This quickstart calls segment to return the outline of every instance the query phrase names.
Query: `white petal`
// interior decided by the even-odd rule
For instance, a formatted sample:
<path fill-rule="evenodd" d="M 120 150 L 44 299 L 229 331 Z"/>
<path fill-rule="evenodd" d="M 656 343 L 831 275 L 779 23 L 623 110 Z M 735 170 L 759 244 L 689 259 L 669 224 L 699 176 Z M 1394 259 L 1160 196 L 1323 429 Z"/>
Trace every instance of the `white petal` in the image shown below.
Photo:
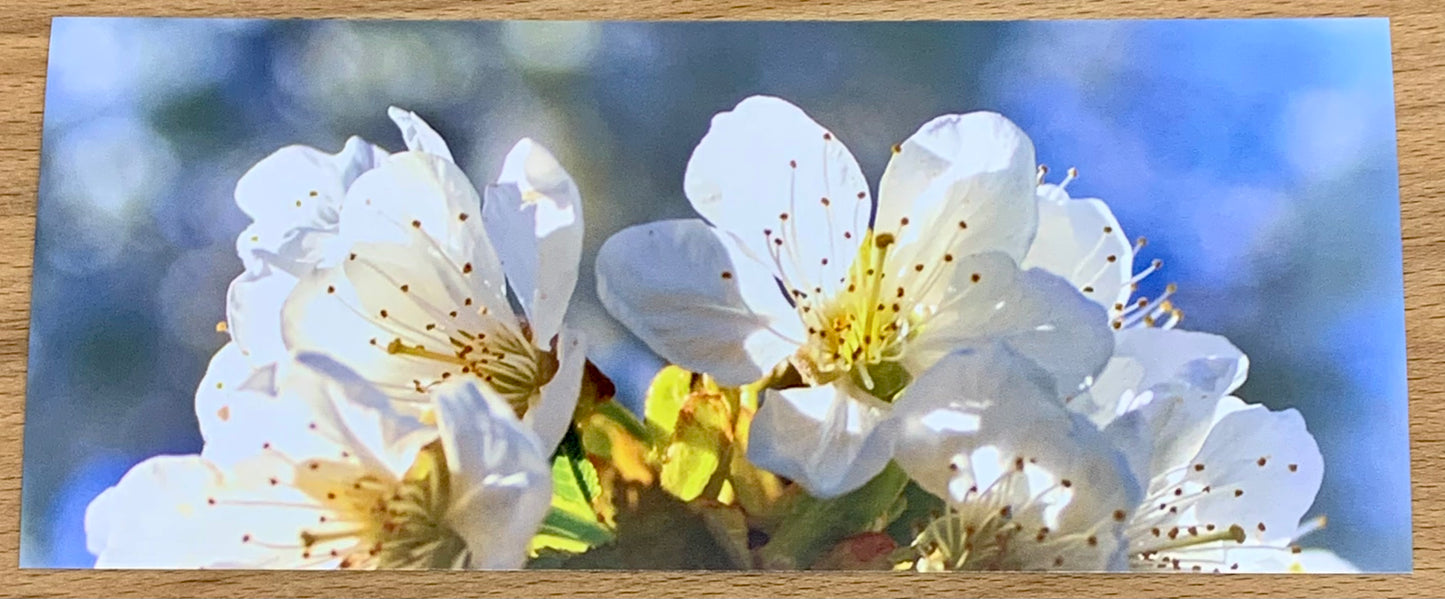
<path fill-rule="evenodd" d="M 523 139 L 509 152 L 496 185 L 487 187 L 483 215 L 488 234 L 495 242 L 508 282 L 529 318 L 536 338 L 545 344 L 558 332 L 577 281 L 583 241 L 583 214 L 579 192 L 572 178 L 546 149 L 529 139 Z"/>
<path fill-rule="evenodd" d="M 264 231 L 278 237 L 287 231 L 301 227 L 322 228 L 335 225 L 339 207 L 346 192 L 344 176 L 336 167 L 336 157 L 306 146 L 288 146 L 276 151 L 256 164 L 238 180 L 235 195 L 236 204 Z"/>
<path fill-rule="evenodd" d="M 197 389 L 195 400 L 195 408 L 201 434 L 203 439 L 210 438 L 217 427 L 224 426 L 230 421 L 232 399 L 236 392 L 246 387 L 247 382 L 255 373 L 251 364 L 235 342 L 224 345 L 213 357 Z"/>
<path fill-rule="evenodd" d="M 427 395 L 417 389 L 441 380 L 445 373 L 460 374 L 460 365 L 451 360 L 437 360 L 391 351 L 393 342 L 452 356 L 452 336 L 463 330 L 474 336 L 480 332 L 520 339 L 522 333 L 504 296 L 489 295 L 488 286 L 479 284 L 480 272 L 463 273 L 435 248 L 381 244 L 356 244 L 341 267 L 319 271 L 300 280 L 282 310 L 282 334 L 288 350 L 326 353 L 362 374 L 398 402 L 425 403 Z"/>
<path fill-rule="evenodd" d="M 337 225 L 338 212 L 348 187 L 361 173 L 375 167 L 388 154 L 357 137 L 351 137 L 339 154 L 328 154 L 306 146 L 290 146 L 280 149 L 256 164 L 238 181 L 235 193 L 236 204 L 254 221 L 238 239 L 238 253 L 250 268 L 253 253 L 279 254 L 287 252 L 281 246 L 291 243 L 301 230 L 330 231 Z"/>
<path fill-rule="evenodd" d="M 547 454 L 534 434 L 517 420 L 508 404 L 485 386 L 469 382 L 450 383 L 437 394 L 438 421 L 453 486 L 451 507 L 447 516 L 448 524 L 466 542 L 471 553 L 470 567 L 482 569 L 519 568 L 525 563 L 529 543 L 550 508 L 551 474 Z"/>
<path fill-rule="evenodd" d="M 811 495 L 821 498 L 836 497 L 860 487 L 880 472 L 892 458 L 899 427 L 877 409 L 853 398 L 839 385 L 777 390 L 769 389 L 750 429 L 748 459 L 760 467 L 801 484 Z"/>
<path fill-rule="evenodd" d="M 453 158 L 446 143 L 435 130 L 428 125 L 420 116 L 412 112 L 393 106 L 388 108 L 388 115 L 401 131 L 408 150 L 415 152 L 423 152 L 440 157 L 449 162 L 454 162 Z"/>
<path fill-rule="evenodd" d="M 1055 531 L 1074 532 L 1092 529 L 1101 522 L 1117 524 L 1115 511 L 1131 509 L 1140 500 L 1140 489 L 1131 476 L 1123 458 L 1091 424 L 1068 413 L 1054 395 L 1050 377 L 1030 361 L 1002 346 L 992 346 L 949 354 L 913 382 L 894 408 L 903 428 L 896 455 L 897 462 L 926 490 L 958 502 L 969 492 L 984 492 L 1004 473 L 1022 469 L 1029 484 L 1020 501 L 1044 505 L 1046 520 Z M 1100 551 L 1099 559 L 1112 560 L 1112 552 Z M 985 463 L 976 459 L 981 455 L 991 456 Z"/>
<path fill-rule="evenodd" d="M 536 433 L 543 449 L 549 454 L 555 449 L 571 425 L 581 389 L 586 360 L 586 340 L 580 331 L 565 328 L 560 331 L 557 342 L 558 369 L 554 376 L 540 391 L 540 398 L 537 404 L 530 407 L 523 417 L 523 422 Z"/>
<path fill-rule="evenodd" d="M 1144 480 L 1183 464 L 1198 451 L 1210 426 L 1228 410 L 1240 402 L 1222 403 L 1219 398 L 1240 386 L 1247 375 L 1248 358 L 1222 336 L 1172 329 L 1137 328 L 1122 331 L 1117 335 L 1115 353 L 1090 390 L 1070 403 L 1070 408 L 1085 415 L 1098 425 L 1128 454 L 1137 474 Z"/>
<path fill-rule="evenodd" d="M 1122 378 L 1116 382 L 1107 370 L 1101 374 L 1094 389 L 1101 389 L 1106 383 L 1115 388 L 1129 388 L 1144 390 L 1182 385 L 1217 396 L 1229 394 L 1239 388 L 1247 378 L 1248 358 L 1226 338 L 1213 334 L 1175 329 L 1137 328 L 1118 332 L 1115 358 L 1139 364 L 1143 376 Z"/>
<path fill-rule="evenodd" d="M 978 434 L 985 424 L 981 416 L 998 403 L 1036 404 L 1039 414 L 1051 414 L 1062 404 L 1053 392 L 1051 378 L 1037 366 L 1001 346 L 986 345 L 978 348 L 948 354 L 920 374 L 904 391 L 893 408 L 894 416 L 902 423 L 903 431 L 895 459 L 921 487 L 941 497 L 950 497 L 949 484 L 956 472 L 952 461 L 956 455 L 969 453 L 979 446 Z"/>
<path fill-rule="evenodd" d="M 333 167 L 340 176 L 343 187 L 349 187 L 361 174 L 378 166 L 389 156 L 388 152 L 367 142 L 360 137 L 352 136 L 346 142 L 341 152 L 333 156 L 331 162 Z"/>
<path fill-rule="evenodd" d="M 603 243 L 596 260 L 599 297 L 610 313 L 662 357 L 691 371 L 709 373 L 725 385 L 740 385 L 756 381 L 793 352 L 805 336 L 801 321 L 766 268 L 743 256 L 741 250 L 699 220 L 659 221 L 622 230 Z"/>
<path fill-rule="evenodd" d="M 505 297 L 505 277 L 480 216 L 481 198 L 463 172 L 453 162 L 428 154 L 408 152 L 394 155 L 378 168 L 365 173 L 352 186 L 342 207 L 340 233 L 346 243 L 387 243 L 413 245 L 419 239 L 432 246 L 458 268 L 468 265 L 474 273 L 472 279 L 490 296 Z"/>
<path fill-rule="evenodd" d="M 159 456 L 136 465 L 118 483 L 93 500 L 86 510 L 85 523 L 88 550 L 97 556 L 96 568 L 303 568 L 300 552 L 269 547 L 262 540 L 293 544 L 305 526 L 315 523 L 316 510 L 286 506 L 291 502 L 305 500 L 281 490 L 247 487 L 227 477 L 213 464 L 197 456 Z M 231 503 L 229 499 L 244 499 L 248 504 Z"/>
<path fill-rule="evenodd" d="M 239 353 L 243 354 L 251 364 L 258 366 L 283 360 L 287 352 L 281 336 L 281 308 L 296 284 L 296 278 L 289 273 L 263 264 L 254 271 L 244 273 L 233 280 L 228 290 L 226 309 L 227 313 L 227 328 Z"/>
<path fill-rule="evenodd" d="M 213 426 L 201 455 L 223 467 L 241 463 L 260 453 L 289 457 L 287 462 L 293 465 L 308 459 L 344 460 L 355 461 L 368 469 L 387 472 L 399 478 L 410 466 L 421 447 L 435 438 L 435 432 L 414 419 L 392 412 L 386 397 L 355 373 L 331 359 L 316 354 L 303 354 L 277 374 L 275 395 L 253 390 L 257 385 L 245 385 L 233 391 L 225 426 Z"/>
<path fill-rule="evenodd" d="M 1197 503 L 1194 510 L 1198 523 L 1213 523 L 1219 526 L 1241 525 L 1252 542 L 1287 542 L 1294 537 L 1298 524 L 1313 502 L 1322 480 L 1323 460 L 1314 439 L 1306 429 L 1303 419 L 1296 410 L 1275 411 L 1256 405 L 1223 417 L 1212 429 L 1199 452 L 1189 463 L 1205 465 L 1203 470 L 1186 469 L 1187 480 L 1210 485 L 1211 491 Z M 1243 494 L 1236 497 L 1235 490 L 1242 490 Z"/>
<path fill-rule="evenodd" d="M 949 288 L 949 301 L 938 308 L 939 312 L 925 322 L 917 338 L 909 343 L 904 359 L 910 372 L 921 372 L 943 355 L 956 349 L 998 343 L 1033 361 L 1054 377 L 1060 394 L 1069 395 L 1104 366 L 1113 349 L 1113 335 L 1102 308 L 1086 299 L 1065 280 L 1040 270 L 1020 271 L 1008 257 L 996 252 L 961 258 Z"/>
<path fill-rule="evenodd" d="M 1037 233 L 1021 265 L 1025 268 L 1041 268 L 1067 279 L 1087 297 L 1107 309 L 1128 301 L 1132 292 L 1129 283 L 1133 275 L 1133 247 L 1106 203 L 1097 199 L 1071 199 L 1063 189 L 1055 185 L 1040 185 L 1036 193 L 1039 212 Z"/>
<path fill-rule="evenodd" d="M 753 256 L 774 268 L 790 287 L 810 290 L 820 287 L 827 293 L 842 285 L 867 226 L 872 205 L 866 182 L 853 156 L 839 140 L 795 106 L 779 98 L 756 96 L 744 100 L 731 111 L 717 114 L 689 160 L 684 181 L 685 193 L 700 215 L 735 238 Z"/>
<path fill-rule="evenodd" d="M 1035 203 L 1036 169 L 1033 144 L 1024 132 L 1006 118 L 994 113 L 976 112 L 959 115 L 944 115 L 925 124 L 903 144 L 891 160 L 881 181 L 874 231 L 894 233 L 903 261 L 914 261 L 913 253 L 923 257 L 940 256 L 947 252 L 957 255 L 1001 251 L 1017 261 L 1023 257 L 1036 231 L 1038 210 Z"/>

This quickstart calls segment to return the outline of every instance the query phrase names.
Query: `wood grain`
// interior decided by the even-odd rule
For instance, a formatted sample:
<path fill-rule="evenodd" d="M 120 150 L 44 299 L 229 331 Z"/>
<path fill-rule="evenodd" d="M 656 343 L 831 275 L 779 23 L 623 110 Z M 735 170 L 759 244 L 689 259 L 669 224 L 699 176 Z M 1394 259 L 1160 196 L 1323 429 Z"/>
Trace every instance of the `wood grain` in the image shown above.
<path fill-rule="evenodd" d="M 433 2 L 374 0 L 363 4 L 338 0 L 137 0 L 127 6 L 90 0 L 11 2 L 0 13 L 0 125 L 0 232 L 0 338 L 0 431 L 0 512 L 0 560 L 0 593 L 22 596 L 496 596 L 866 596 L 1290 596 L 1425 596 L 1445 594 L 1445 550 L 1438 533 L 1444 525 L 1445 473 L 1445 304 L 1437 294 L 1445 290 L 1445 179 L 1432 171 L 1445 160 L 1445 32 L 1445 3 L 1431 0 L 1376 2 L 1313 0 L 1285 3 L 1274 0 L 1074 0 L 1067 2 L 987 0 L 734 0 L 712 3 L 701 0 L 542 0 Z M 528 572 L 300 573 L 153 571 L 127 572 L 18 570 L 21 457 L 30 279 L 49 18 L 68 15 L 189 16 L 306 18 L 501 19 L 1010 19 L 1316 16 L 1387 16 L 1391 18 L 1398 117 L 1413 468 L 1415 574 L 1407 575 L 1316 576 L 1021 574 L 940 575 L 839 573 Z"/>

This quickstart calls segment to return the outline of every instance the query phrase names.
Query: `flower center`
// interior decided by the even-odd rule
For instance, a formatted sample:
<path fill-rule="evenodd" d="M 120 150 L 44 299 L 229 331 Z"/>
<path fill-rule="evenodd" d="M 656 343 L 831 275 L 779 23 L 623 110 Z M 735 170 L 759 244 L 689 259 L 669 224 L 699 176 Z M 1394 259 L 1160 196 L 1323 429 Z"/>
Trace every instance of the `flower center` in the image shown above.
<path fill-rule="evenodd" d="M 448 368 L 441 372 L 438 379 L 432 381 L 412 380 L 416 392 L 426 393 L 429 386 L 458 375 L 469 375 L 480 379 L 489 385 L 510 404 L 518 417 L 524 415 L 543 386 L 550 381 L 557 371 L 558 363 L 554 352 L 542 351 L 526 339 L 504 331 L 484 332 L 472 332 L 459 328 L 451 328 L 447 333 L 448 346 L 445 352 L 429 348 L 424 344 L 409 345 L 400 338 L 394 338 L 385 348 L 389 354 L 410 356 L 447 364 Z"/>
<path fill-rule="evenodd" d="M 1081 530 L 1059 530 L 1059 511 L 1071 502 L 1080 485 L 1088 482 L 1057 478 L 1034 460 L 1020 456 L 984 488 L 974 483 L 962 492 L 963 501 L 950 501 L 947 513 L 931 522 L 920 532 L 911 546 L 917 557 L 916 566 L 923 571 L 961 570 L 987 570 L 1098 569 L 1115 546 L 1105 531 L 1126 518 L 1125 510 L 1115 510 L 1112 515 Z M 975 463 L 994 463 L 992 450 L 986 448 L 978 451 L 987 458 Z M 955 477 L 954 485 L 969 484 Z"/>
<path fill-rule="evenodd" d="M 528 322 L 513 313 L 503 293 L 470 279 L 481 274 L 470 262 L 457 265 L 436 249 L 413 257 L 405 254 L 416 250 L 403 247 L 358 245 L 346 260 L 345 274 L 357 291 L 355 298 L 345 289 L 330 285 L 325 292 L 337 295 L 340 301 L 386 333 L 368 340 L 372 348 L 415 361 L 416 368 L 410 369 L 412 379 L 384 380 L 386 386 L 416 391 L 418 403 L 427 403 L 429 388 L 455 376 L 473 376 L 485 382 L 504 397 L 520 417 L 534 403 L 540 388 L 552 379 L 557 367 L 555 352 L 536 347 Z M 409 257 L 411 261 L 400 261 L 396 256 Z M 427 243 L 436 243 L 429 237 L 423 236 Z M 433 270 L 416 264 L 437 266 Z"/>
<path fill-rule="evenodd" d="M 862 244 L 857 257 L 848 272 L 845 285 L 830 296 L 814 295 L 805 290 L 793 288 L 789 292 L 807 329 L 809 338 L 794 358 L 795 367 L 813 384 L 826 383 L 846 375 L 856 384 L 881 399 L 892 399 L 912 378 L 898 362 L 904 343 L 927 316 L 916 305 L 917 296 L 910 294 L 904 285 L 891 286 L 887 270 L 887 259 L 895 238 L 890 233 L 874 234 L 870 231 Z"/>
<path fill-rule="evenodd" d="M 1281 551 L 1298 551 L 1297 547 L 1276 546 L 1266 542 L 1264 536 L 1268 530 L 1264 522 L 1207 520 L 1200 518 L 1197 504 L 1208 499 L 1243 502 L 1258 500 L 1253 493 L 1247 493 L 1245 482 L 1213 484 L 1205 477 L 1211 467 L 1201 461 L 1177 467 L 1157 475 L 1150 482 L 1151 491 L 1131 517 L 1125 530 L 1126 537 L 1130 539 L 1130 566 L 1136 569 L 1163 569 L 1205 571 L 1222 571 L 1239 569 L 1238 561 L 1222 559 L 1228 555 L 1224 548 L 1243 547 Z M 1264 455 L 1244 467 L 1263 469 L 1272 464 L 1281 466 Z M 1279 476 L 1288 476 L 1301 471 L 1298 463 L 1284 463 Z"/>
<path fill-rule="evenodd" d="M 340 559 L 339 567 L 365 569 L 388 568 L 457 568 L 465 566 L 469 556 L 465 543 L 445 523 L 451 492 L 449 475 L 440 443 L 434 442 L 421 451 L 413 465 L 401 480 L 389 480 L 372 472 L 362 473 L 348 465 L 314 461 L 298 466 L 296 488 L 327 507 L 327 512 L 319 516 L 317 524 L 300 532 L 302 559 Z"/>

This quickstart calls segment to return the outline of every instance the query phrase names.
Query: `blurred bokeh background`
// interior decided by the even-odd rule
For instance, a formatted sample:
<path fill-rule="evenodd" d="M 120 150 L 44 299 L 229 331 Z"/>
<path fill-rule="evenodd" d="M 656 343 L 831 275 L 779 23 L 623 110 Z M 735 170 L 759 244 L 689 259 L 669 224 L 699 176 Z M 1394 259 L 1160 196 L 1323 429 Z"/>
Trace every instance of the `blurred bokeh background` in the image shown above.
<path fill-rule="evenodd" d="M 403 147 L 385 112 L 391 103 L 419 112 L 441 132 L 474 183 L 494 179 L 505 151 L 521 136 L 534 137 L 553 150 L 576 178 L 585 198 L 588 252 L 571 315 L 596 341 L 595 361 L 618 382 L 621 397 L 634 405 L 659 362 L 599 308 L 590 267 L 592 253 L 610 234 L 630 224 L 693 214 L 680 190 L 685 163 L 713 116 L 750 94 L 777 94 L 800 105 L 850 146 L 871 181 L 878 180 L 893 145 L 938 114 L 989 108 L 1010 116 L 1032 136 L 1042 163 L 1082 171 L 1070 192 L 1107 199 L 1127 233 L 1150 238 L 1142 259 L 1163 258 L 1166 268 L 1143 286 L 1151 294 L 1175 280 L 1185 327 L 1226 334 L 1252 358 L 1244 399 L 1302 411 L 1326 458 L 1325 484 L 1312 511 L 1330 520 L 1304 544 L 1329 547 L 1367 570 L 1410 570 L 1411 541 L 1400 230 L 1388 24 L 1383 20 L 842 24 L 288 22 L 87 18 L 54 20 L 45 110 L 25 435 L 21 565 L 48 567 L 89 567 L 82 520 L 87 503 L 134 464 L 152 455 L 199 450 L 192 396 L 210 356 L 222 344 L 225 286 L 241 270 L 232 242 L 247 221 L 231 201 L 234 182 L 249 166 L 282 145 L 301 143 L 335 152 L 352 133 L 394 150 Z"/>

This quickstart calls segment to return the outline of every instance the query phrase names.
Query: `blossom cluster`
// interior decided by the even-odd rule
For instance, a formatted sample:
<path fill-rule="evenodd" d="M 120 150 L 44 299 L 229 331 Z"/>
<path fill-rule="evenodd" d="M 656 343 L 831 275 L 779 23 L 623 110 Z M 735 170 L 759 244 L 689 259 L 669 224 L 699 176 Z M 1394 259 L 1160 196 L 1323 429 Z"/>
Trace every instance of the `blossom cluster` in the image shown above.
<path fill-rule="evenodd" d="M 1104 201 L 1070 197 L 1074 171 L 1052 184 L 1026 133 L 1000 114 L 981 112 L 938 116 L 897 146 L 875 192 L 841 139 L 784 99 L 755 96 L 716 116 L 686 165 L 684 192 L 699 217 L 638 224 L 611 235 L 595 256 L 597 292 L 608 312 L 671 365 L 656 374 L 639 415 L 614 402 L 612 383 L 588 361 L 586 338 L 565 316 L 582 266 L 583 212 L 579 186 L 545 147 L 524 138 L 509 152 L 496 179 L 479 191 L 458 166 L 442 138 L 415 113 L 390 109 L 407 148 L 394 154 L 354 137 L 336 155 L 300 145 L 280 149 L 237 181 L 236 203 L 253 221 L 235 241 L 244 269 L 229 288 L 223 345 L 197 388 L 195 408 L 205 446 L 198 455 L 154 457 L 136 466 L 86 510 L 86 538 L 99 567 L 362 568 L 685 567 L 975 570 L 1351 571 L 1337 555 L 1298 545 L 1323 519 L 1303 520 L 1321 485 L 1324 461 L 1299 412 L 1246 403 L 1233 394 L 1246 380 L 1248 357 L 1224 337 L 1183 329 L 1172 285 L 1156 298 L 1138 295 L 1139 282 L 1163 266 L 1138 260 L 1145 241 L 1129 239 Z"/>

